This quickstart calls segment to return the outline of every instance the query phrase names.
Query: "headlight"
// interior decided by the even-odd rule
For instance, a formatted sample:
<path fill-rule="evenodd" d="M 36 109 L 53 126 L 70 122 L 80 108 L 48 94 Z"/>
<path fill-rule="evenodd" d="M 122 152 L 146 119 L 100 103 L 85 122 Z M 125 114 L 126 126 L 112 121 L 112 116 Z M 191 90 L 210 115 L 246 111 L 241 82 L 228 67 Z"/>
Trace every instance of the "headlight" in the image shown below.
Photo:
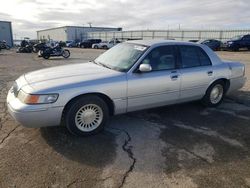
<path fill-rule="evenodd" d="M 33 94 L 28 94 L 21 90 L 20 90 L 18 94 L 18 99 L 22 102 L 26 104 L 47 104 L 56 102 L 56 99 L 57 101 L 59 95 L 57 94 L 39 94 L 41 95 Z"/>
<path fill-rule="evenodd" d="M 230 45 L 234 43 L 231 41 L 227 43 Z"/>

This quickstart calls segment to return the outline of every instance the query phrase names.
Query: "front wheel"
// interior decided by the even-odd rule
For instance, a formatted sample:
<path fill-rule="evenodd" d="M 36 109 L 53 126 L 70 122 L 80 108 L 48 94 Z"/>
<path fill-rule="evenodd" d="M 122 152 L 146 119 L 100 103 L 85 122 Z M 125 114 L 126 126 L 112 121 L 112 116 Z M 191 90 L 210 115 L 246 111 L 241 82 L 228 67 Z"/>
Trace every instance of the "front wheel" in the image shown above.
<path fill-rule="evenodd" d="M 219 105 L 223 100 L 225 93 L 225 85 L 223 81 L 218 81 L 214 83 L 207 89 L 207 90 L 205 95 L 202 100 L 202 103 L 206 106 L 211 107 L 215 107 Z"/>
<path fill-rule="evenodd" d="M 109 110 L 107 105 L 100 97 L 96 96 L 84 96 L 77 100 L 76 100 L 70 104 L 69 105 L 65 110 L 64 115 L 64 123 L 70 132 L 76 135 L 82 136 L 86 136 L 95 134 L 101 131 L 104 127 L 109 117 Z"/>
<path fill-rule="evenodd" d="M 46 53 L 43 53 L 42 56 L 44 59 L 49 59 L 50 58 L 50 54 Z"/>
<path fill-rule="evenodd" d="M 64 58 L 69 58 L 70 56 L 70 51 L 68 50 L 63 50 L 62 55 Z"/>

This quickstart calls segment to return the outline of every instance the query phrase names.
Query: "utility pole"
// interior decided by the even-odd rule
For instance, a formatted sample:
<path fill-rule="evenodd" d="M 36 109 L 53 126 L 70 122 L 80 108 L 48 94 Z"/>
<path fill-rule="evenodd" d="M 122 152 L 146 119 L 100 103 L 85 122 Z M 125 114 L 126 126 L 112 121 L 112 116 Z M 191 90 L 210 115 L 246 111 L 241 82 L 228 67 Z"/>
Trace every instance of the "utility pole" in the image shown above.
<path fill-rule="evenodd" d="M 90 29 L 92 27 L 92 23 L 90 22 L 88 22 Z"/>

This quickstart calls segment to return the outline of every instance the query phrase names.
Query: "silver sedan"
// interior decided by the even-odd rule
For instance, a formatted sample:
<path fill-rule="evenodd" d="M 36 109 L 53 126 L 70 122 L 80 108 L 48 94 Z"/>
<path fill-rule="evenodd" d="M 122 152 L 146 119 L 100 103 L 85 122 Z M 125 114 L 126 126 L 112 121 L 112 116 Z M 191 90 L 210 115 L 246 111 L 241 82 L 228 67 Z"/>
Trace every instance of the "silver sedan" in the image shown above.
<path fill-rule="evenodd" d="M 246 81 L 245 74 L 245 68 L 243 64 L 236 62 L 224 62 L 211 50 L 206 46 L 192 43 L 171 41 L 162 40 L 162 41 L 150 40 L 152 41 L 133 41 L 122 43 L 107 51 L 94 60 L 90 62 L 44 69 L 25 74 L 16 80 L 7 97 L 8 108 L 11 115 L 19 122 L 27 127 L 39 127 L 60 125 L 64 125 L 74 134 L 86 136 L 85 135 L 94 134 L 102 130 L 107 121 L 110 116 L 143 109 L 196 100 L 201 100 L 205 106 L 215 107 L 221 103 L 225 94 L 229 93 L 242 87 Z"/>

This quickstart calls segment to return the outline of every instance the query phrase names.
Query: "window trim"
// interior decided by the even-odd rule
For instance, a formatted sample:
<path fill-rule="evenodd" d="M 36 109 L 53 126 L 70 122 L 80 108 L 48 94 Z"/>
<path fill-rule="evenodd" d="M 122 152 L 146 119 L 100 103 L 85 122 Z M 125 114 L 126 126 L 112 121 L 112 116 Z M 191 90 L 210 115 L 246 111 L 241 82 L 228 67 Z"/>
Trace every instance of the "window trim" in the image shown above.
<path fill-rule="evenodd" d="M 210 58 L 203 48 L 199 47 L 201 46 L 184 45 L 177 45 L 178 54 L 179 58 L 179 65 L 180 67 L 178 68 L 182 69 L 186 69 L 200 67 L 212 66 L 212 62 Z M 198 56 L 199 61 L 199 65 L 195 66 L 187 67 L 183 67 L 182 60 L 181 51 L 180 47 L 190 47 L 198 49 L 202 52 L 201 53 L 207 57 L 210 63 L 208 64 L 210 65 L 201 65 L 201 62 L 200 57 L 197 53 L 196 51 L 196 55 Z"/>

